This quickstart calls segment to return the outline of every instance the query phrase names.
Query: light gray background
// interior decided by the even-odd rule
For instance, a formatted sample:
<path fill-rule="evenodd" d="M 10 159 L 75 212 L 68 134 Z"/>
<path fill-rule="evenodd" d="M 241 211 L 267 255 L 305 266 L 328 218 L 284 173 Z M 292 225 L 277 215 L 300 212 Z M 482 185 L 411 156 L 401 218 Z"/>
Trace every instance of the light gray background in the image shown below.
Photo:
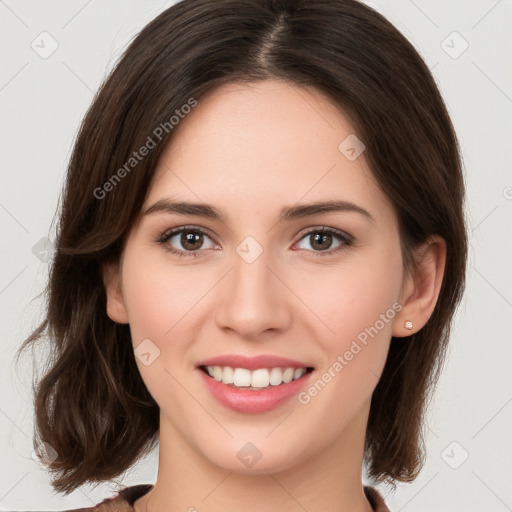
<path fill-rule="evenodd" d="M 392 511 L 475 511 L 497 512 L 512 510 L 512 416 L 511 355 L 512 280 L 511 263 L 512 178 L 509 153 L 512 141 L 512 89 L 511 52 L 512 1 L 508 0 L 383 0 L 367 2 L 388 17 L 413 43 L 433 71 L 450 112 L 461 143 L 467 179 L 471 241 L 467 291 L 456 320 L 449 356 L 428 420 L 428 462 L 414 483 L 400 485 L 395 495 L 385 485 L 379 487 Z M 91 506 L 115 492 L 116 482 L 96 488 L 87 485 L 66 497 L 55 494 L 43 469 L 32 458 L 31 358 L 25 358 L 18 372 L 11 361 L 15 351 L 40 318 L 40 303 L 31 301 L 43 288 L 48 267 L 40 239 L 53 236 L 50 228 L 75 133 L 96 89 L 133 36 L 156 15 L 175 2 L 102 0 L 32 1 L 0 0 L 0 39 L 2 55 L 0 67 L 1 157 L 0 219 L 2 234 L 2 260 L 0 280 L 1 333 L 0 378 L 0 509 L 5 510 L 55 510 Z M 158 455 L 154 453 L 117 482 L 122 486 L 155 481 Z M 59 46 L 53 54 L 44 59 L 30 47 L 32 43 L 42 52 L 51 49 L 52 37 Z M 469 47 L 460 55 L 466 40 Z"/>

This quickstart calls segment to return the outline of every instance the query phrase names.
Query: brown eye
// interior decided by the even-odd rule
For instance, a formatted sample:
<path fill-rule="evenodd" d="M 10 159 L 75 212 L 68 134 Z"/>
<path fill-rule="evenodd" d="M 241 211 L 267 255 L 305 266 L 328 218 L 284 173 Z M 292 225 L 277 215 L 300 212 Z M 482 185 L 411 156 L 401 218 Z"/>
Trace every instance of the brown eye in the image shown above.
<path fill-rule="evenodd" d="M 191 251 L 200 249 L 203 243 L 203 234 L 201 233 L 182 232 L 180 238 L 180 242 L 182 246 L 185 250 L 191 250 Z"/>
<path fill-rule="evenodd" d="M 165 234 L 160 238 L 159 243 L 163 245 L 165 249 L 172 253 L 182 256 L 197 256 L 201 250 L 214 248 L 215 244 L 207 233 L 198 228 L 188 228 L 184 227 L 182 228 L 173 230 L 167 234 Z"/>
<path fill-rule="evenodd" d="M 308 235 L 311 237 L 311 245 L 314 249 L 321 250 L 325 250 L 329 249 L 332 243 L 333 237 L 331 234 L 325 233 L 316 233 L 312 235 Z"/>
<path fill-rule="evenodd" d="M 322 228 L 321 228 L 305 233 L 298 245 L 299 248 L 309 250 L 318 253 L 318 255 L 326 255 L 336 253 L 348 246 L 352 245 L 352 238 L 332 229 Z"/>

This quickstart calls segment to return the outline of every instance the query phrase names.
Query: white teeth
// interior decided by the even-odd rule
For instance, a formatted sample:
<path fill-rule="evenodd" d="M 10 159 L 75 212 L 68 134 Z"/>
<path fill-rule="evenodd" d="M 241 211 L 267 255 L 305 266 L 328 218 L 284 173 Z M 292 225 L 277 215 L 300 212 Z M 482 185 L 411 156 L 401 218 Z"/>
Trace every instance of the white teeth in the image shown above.
<path fill-rule="evenodd" d="M 281 384 L 283 381 L 283 373 L 281 369 L 279 368 L 273 368 L 270 372 L 269 379 L 270 384 L 275 386 Z"/>
<path fill-rule="evenodd" d="M 234 368 L 227 366 L 223 367 L 219 366 L 206 366 L 207 373 L 216 380 L 225 384 L 231 384 L 237 387 L 267 388 L 269 385 L 276 386 L 284 383 L 288 383 L 301 377 L 307 372 L 306 368 L 291 368 L 293 367 L 283 368 L 276 367 L 271 369 L 263 368 L 257 369 L 252 371 L 244 368 Z"/>
<path fill-rule="evenodd" d="M 300 368 L 295 370 L 293 376 L 293 380 L 295 380 L 301 377 L 307 371 L 303 368 Z"/>
<path fill-rule="evenodd" d="M 215 380 L 220 381 L 222 378 L 223 372 L 222 367 L 218 366 L 214 366 L 213 369 L 213 378 L 214 376 Z"/>
<path fill-rule="evenodd" d="M 233 380 L 233 384 L 238 387 L 245 386 L 251 386 L 251 374 L 250 370 L 242 368 L 236 368 L 234 371 Z M 220 379 L 215 379 L 218 380 Z"/>
<path fill-rule="evenodd" d="M 225 384 L 232 384 L 234 381 L 234 370 L 230 367 L 224 367 L 222 375 L 222 382 Z"/>
<path fill-rule="evenodd" d="M 267 369 L 257 369 L 252 371 L 251 380 L 251 386 L 260 388 L 267 387 L 270 381 L 269 372 Z"/>
<path fill-rule="evenodd" d="M 286 369 L 283 373 L 283 381 L 286 383 L 291 382 L 293 379 L 294 373 L 294 369 L 292 368 L 286 368 Z"/>

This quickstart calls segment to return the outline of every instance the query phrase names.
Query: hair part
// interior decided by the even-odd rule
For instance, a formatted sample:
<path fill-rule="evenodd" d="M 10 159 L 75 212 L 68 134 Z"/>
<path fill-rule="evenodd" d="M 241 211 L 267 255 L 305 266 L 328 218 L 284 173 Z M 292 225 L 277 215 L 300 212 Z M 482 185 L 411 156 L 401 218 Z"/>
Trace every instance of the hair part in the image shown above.
<path fill-rule="evenodd" d="M 59 455 L 49 466 L 54 489 L 67 494 L 86 482 L 102 482 L 118 476 L 156 445 L 159 427 L 159 408 L 145 386 L 137 368 L 128 325 L 116 325 L 107 315 L 102 270 L 106 264 L 119 261 L 127 235 L 139 216 L 153 178 L 158 159 L 175 130 L 166 131 L 153 149 L 122 179 L 114 181 L 100 200 L 97 193 L 146 143 L 154 131 L 192 98 L 199 100 L 208 92 L 230 82 L 248 83 L 268 79 L 284 80 L 293 85 L 311 87 L 324 94 L 348 116 L 366 148 L 364 155 L 378 185 L 392 203 L 399 225 L 404 268 L 410 272 L 414 267 L 413 251 L 432 235 L 440 235 L 447 243 L 445 274 L 435 309 L 424 328 L 407 338 L 392 339 L 384 370 L 373 394 L 366 435 L 365 456 L 369 477 L 378 482 L 412 481 L 418 474 L 424 462 L 422 426 L 428 398 L 435 387 L 446 351 L 452 319 L 464 291 L 467 239 L 463 209 L 464 189 L 460 151 L 450 117 L 430 71 L 409 41 L 379 13 L 355 0 L 185 0 L 170 7 L 143 28 L 99 89 L 80 127 L 68 167 L 56 240 L 56 249 L 45 294 L 45 319 L 24 342 L 18 353 L 45 337 L 51 350 L 44 376 L 35 387 L 35 447 L 47 442 Z"/>

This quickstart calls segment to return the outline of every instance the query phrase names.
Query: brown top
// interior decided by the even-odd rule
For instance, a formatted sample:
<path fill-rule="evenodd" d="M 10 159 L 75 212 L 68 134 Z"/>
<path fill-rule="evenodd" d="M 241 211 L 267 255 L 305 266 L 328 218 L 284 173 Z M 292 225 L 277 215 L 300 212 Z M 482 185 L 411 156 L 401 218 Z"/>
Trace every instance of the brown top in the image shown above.
<path fill-rule="evenodd" d="M 133 503 L 139 498 L 151 490 L 154 486 L 150 484 L 140 484 L 124 488 L 119 491 L 116 496 L 104 500 L 100 503 L 93 507 L 68 510 L 64 512 L 134 512 Z M 374 512 L 391 512 L 386 505 L 383 498 L 376 488 L 368 486 L 364 486 L 364 491 L 366 496 L 372 507 Z"/>

